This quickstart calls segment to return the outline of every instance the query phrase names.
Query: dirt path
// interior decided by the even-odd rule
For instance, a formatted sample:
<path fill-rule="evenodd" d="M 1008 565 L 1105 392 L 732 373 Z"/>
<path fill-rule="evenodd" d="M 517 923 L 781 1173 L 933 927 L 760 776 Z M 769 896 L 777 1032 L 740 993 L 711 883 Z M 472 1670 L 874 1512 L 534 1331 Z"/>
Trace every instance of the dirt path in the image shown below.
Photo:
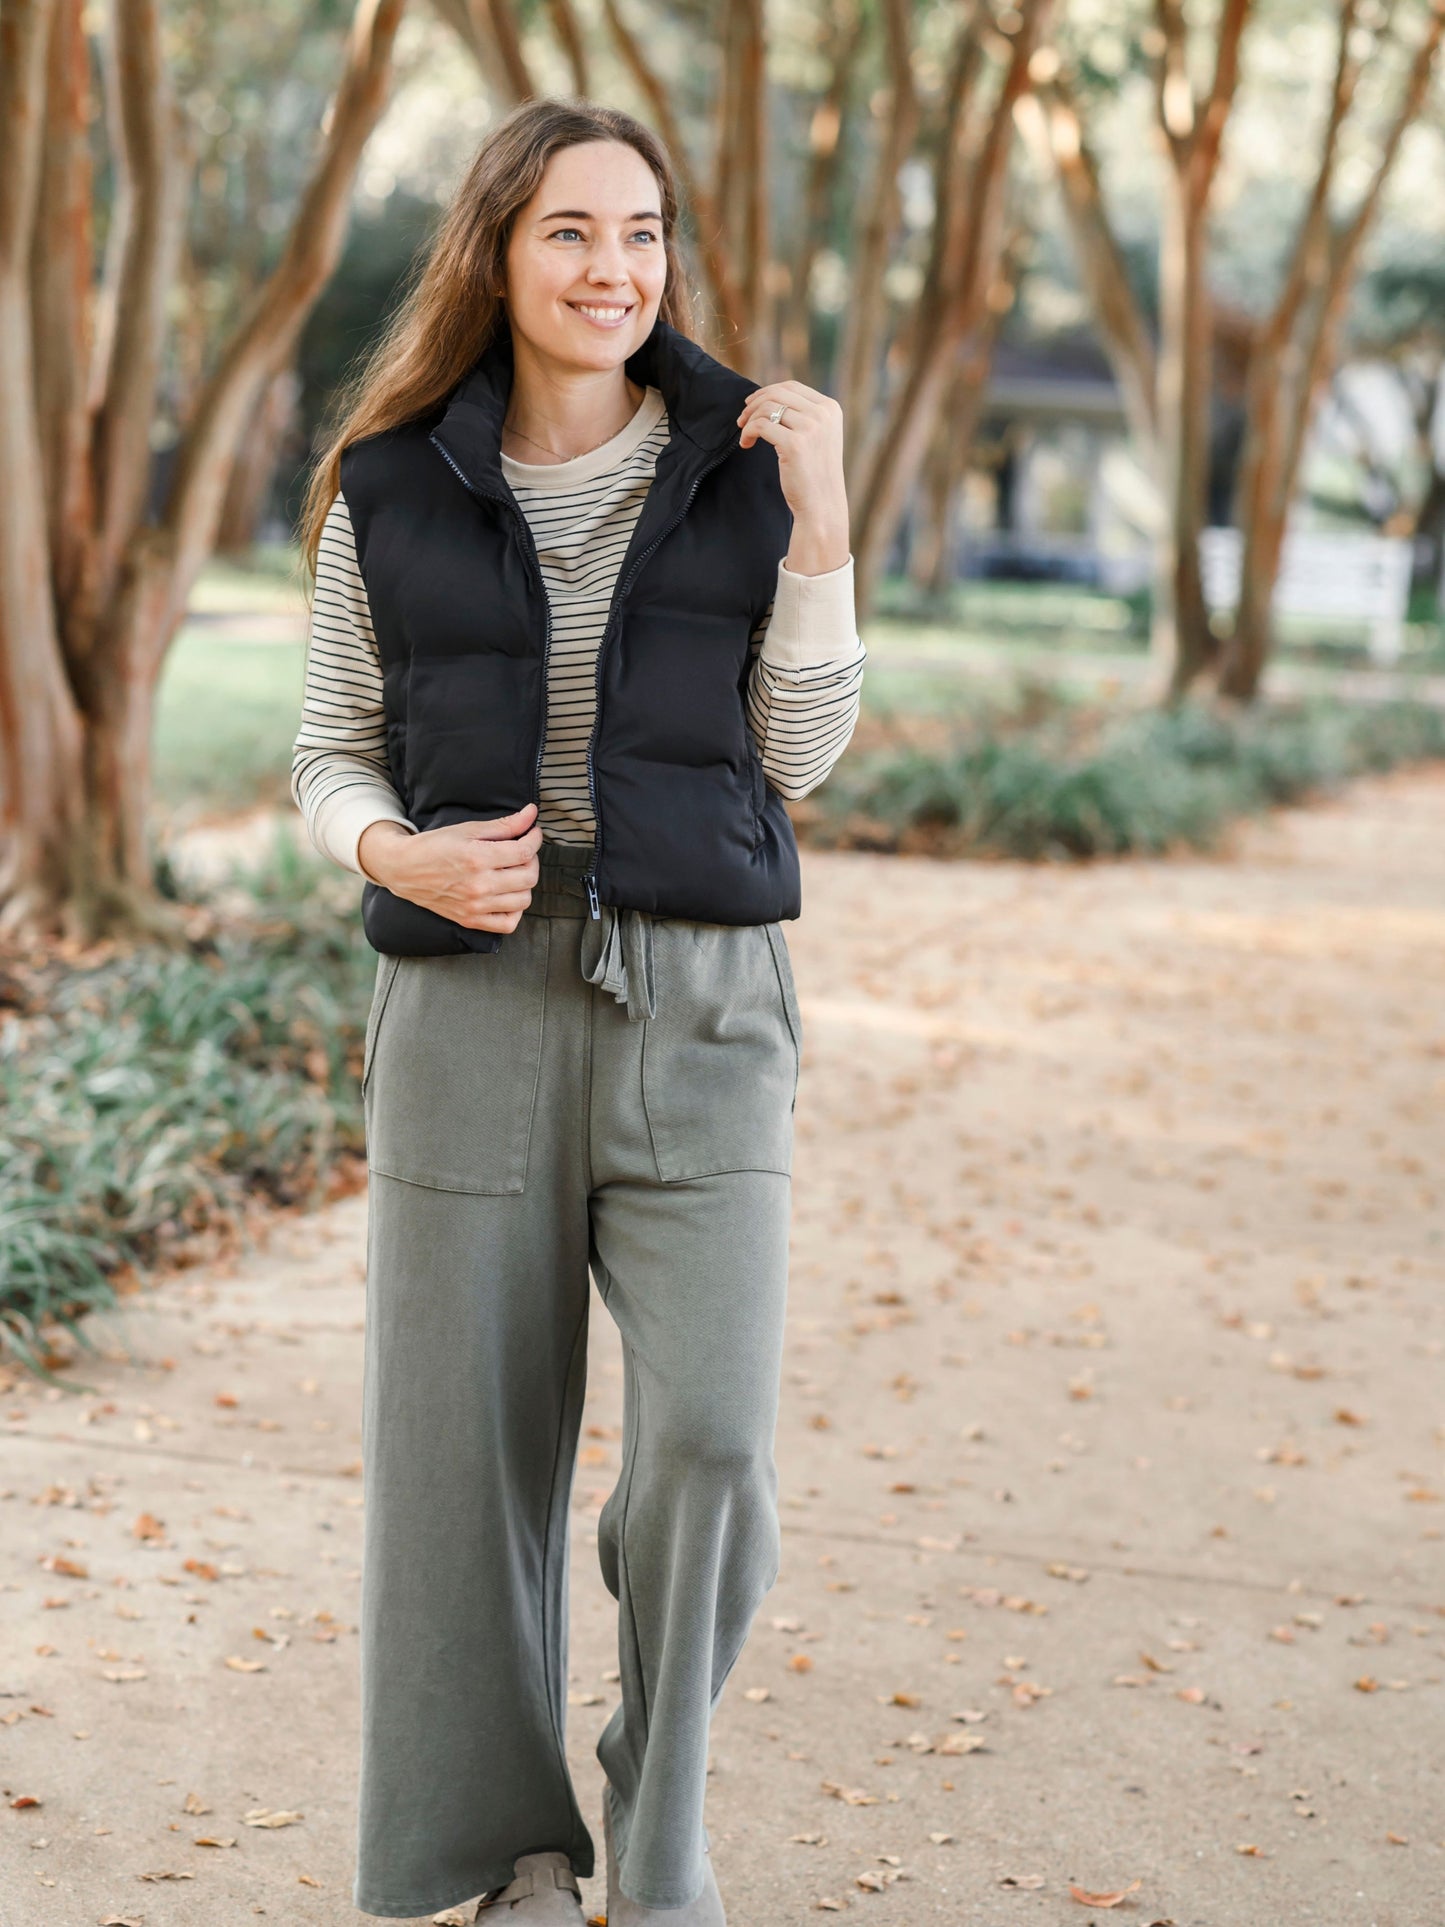
<path fill-rule="evenodd" d="M 805 918 L 790 929 L 807 1035 L 796 1171 L 796 1244 L 780 1460 L 786 1563 L 716 1716 L 709 1823 L 733 1927 L 775 1927 L 837 1910 L 901 1927 L 1023 1927 L 1114 1920 L 1196 1927 L 1441 1927 L 1445 1873 L 1441 1724 L 1445 1672 L 1440 1117 L 1445 1088 L 1445 776 L 1400 776 L 1247 831 L 1236 860 L 1049 869 L 810 854 Z M 287 1230 L 232 1275 L 177 1279 L 122 1322 L 139 1363 L 97 1362 L 82 1401 L 12 1387 L 3 1412 L 0 1602 L 0 1918 L 9 1927 L 349 1920 L 360 1496 L 356 1471 L 365 1203 L 359 1199 Z M 597 1817 L 596 1737 L 614 1700 L 611 1606 L 595 1567 L 595 1515 L 615 1475 L 621 1384 L 607 1317 L 597 1308 L 589 1426 L 576 1487 L 571 1755 L 588 1818 Z M 1074 1900 L 1069 1885 L 1128 1896 L 1115 1910 Z"/>

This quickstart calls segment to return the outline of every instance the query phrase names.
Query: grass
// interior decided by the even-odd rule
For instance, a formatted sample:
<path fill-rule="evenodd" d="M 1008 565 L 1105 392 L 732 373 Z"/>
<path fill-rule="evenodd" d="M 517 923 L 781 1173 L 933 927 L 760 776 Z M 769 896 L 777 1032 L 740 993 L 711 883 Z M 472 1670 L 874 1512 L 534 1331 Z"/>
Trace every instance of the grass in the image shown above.
<path fill-rule="evenodd" d="M 137 947 L 71 966 L 50 958 L 33 967 L 7 959 L 7 987 L 21 1007 L 0 1031 L 0 1350 L 48 1377 L 55 1327 L 91 1345 L 79 1323 L 87 1313 L 109 1308 L 152 1267 L 236 1247 L 257 1208 L 309 1207 L 356 1183 L 364 1142 L 359 1073 L 376 958 L 362 934 L 351 883 L 279 836 L 265 863 L 189 900 L 184 912 L 190 940 L 181 948 Z"/>

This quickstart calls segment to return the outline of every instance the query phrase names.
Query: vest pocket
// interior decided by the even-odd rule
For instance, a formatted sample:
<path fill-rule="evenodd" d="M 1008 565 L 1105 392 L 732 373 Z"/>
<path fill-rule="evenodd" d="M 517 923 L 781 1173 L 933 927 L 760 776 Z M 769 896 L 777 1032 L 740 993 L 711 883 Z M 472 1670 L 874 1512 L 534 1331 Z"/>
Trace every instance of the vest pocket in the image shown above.
<path fill-rule="evenodd" d="M 438 1190 L 494 1195 L 522 1193 L 541 1062 L 550 919 L 526 917 L 494 953 L 389 958 L 393 971 L 374 1002 L 363 1088 L 369 1168 L 381 1174 Z"/>
<path fill-rule="evenodd" d="M 801 1033 L 782 934 L 771 925 L 727 926 L 659 918 L 653 928 L 658 1013 L 646 1021 L 642 1047 L 642 1093 L 659 1177 L 666 1183 L 741 1169 L 792 1173 L 793 1113 L 799 1074 Z"/>

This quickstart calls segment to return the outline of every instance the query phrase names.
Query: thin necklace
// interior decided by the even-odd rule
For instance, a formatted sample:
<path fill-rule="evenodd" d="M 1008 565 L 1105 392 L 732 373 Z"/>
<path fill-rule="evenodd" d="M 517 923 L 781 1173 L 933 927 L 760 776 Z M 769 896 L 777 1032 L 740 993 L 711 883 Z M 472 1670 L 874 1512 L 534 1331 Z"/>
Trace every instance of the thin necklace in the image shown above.
<path fill-rule="evenodd" d="M 573 456 L 565 456 L 548 445 L 541 443 L 518 429 L 512 424 L 504 423 L 504 427 L 514 435 L 552 454 L 559 462 L 576 459 L 615 438 L 628 424 L 624 423 L 619 429 L 612 431 L 597 443 Z M 636 413 L 635 408 L 627 420 L 632 421 Z"/>

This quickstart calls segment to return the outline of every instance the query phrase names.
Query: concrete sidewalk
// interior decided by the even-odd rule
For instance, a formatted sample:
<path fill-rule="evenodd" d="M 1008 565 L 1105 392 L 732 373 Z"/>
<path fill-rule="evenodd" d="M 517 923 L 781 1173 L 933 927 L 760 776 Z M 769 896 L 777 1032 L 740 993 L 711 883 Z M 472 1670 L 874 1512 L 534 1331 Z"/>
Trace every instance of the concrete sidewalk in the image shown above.
<path fill-rule="evenodd" d="M 901 1927 L 1026 1927 L 1113 1920 L 1195 1927 L 1441 1927 L 1445 1914 L 1441 1101 L 1445 1093 L 1445 780 L 1398 776 L 1247 831 L 1236 859 L 1050 869 L 820 853 L 806 857 L 805 919 L 789 928 L 805 1020 L 790 1338 L 779 1449 L 786 1561 L 716 1717 L 709 1819 L 732 1927 L 776 1927 L 836 1912 Z M 270 1246 L 227 1274 L 182 1275 L 138 1300 L 100 1336 L 112 1357 L 77 1364 L 80 1399 L 14 1382 L 1 1398 L 0 1535 L 0 1919 L 6 1927 L 349 1922 L 356 1724 L 364 1198 L 275 1229 Z M 596 1570 L 595 1518 L 618 1467 L 620 1375 L 607 1314 L 595 1307 L 590 1409 L 576 1485 L 570 1750 L 585 1813 L 596 1824 L 600 1773 L 591 1750 L 616 1696 L 613 1607 Z"/>

